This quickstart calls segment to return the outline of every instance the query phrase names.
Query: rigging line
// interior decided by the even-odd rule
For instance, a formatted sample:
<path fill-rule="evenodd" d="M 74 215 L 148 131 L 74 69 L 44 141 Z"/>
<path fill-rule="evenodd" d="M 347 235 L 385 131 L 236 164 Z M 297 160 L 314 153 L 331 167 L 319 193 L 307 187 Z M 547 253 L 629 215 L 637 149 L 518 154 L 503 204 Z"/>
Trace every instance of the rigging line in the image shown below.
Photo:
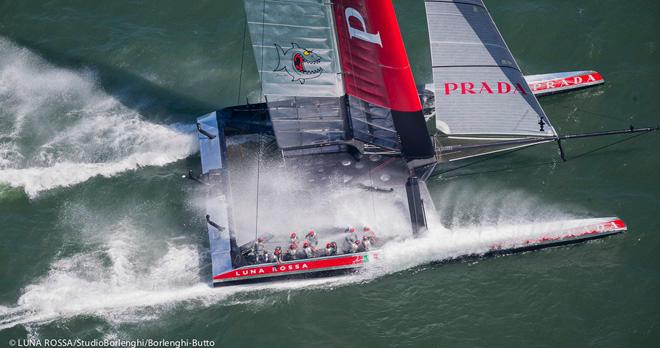
<path fill-rule="evenodd" d="M 573 157 L 573 159 L 577 159 L 585 156 L 591 154 L 618 144 L 632 140 L 640 136 L 648 134 L 648 132 L 644 132 L 646 133 L 641 133 L 635 134 L 629 137 L 611 143 L 583 153 Z"/>
<path fill-rule="evenodd" d="M 578 112 L 591 114 L 597 116 L 604 118 L 618 121 L 627 123 L 631 120 L 626 120 L 616 117 L 605 114 L 600 113 L 583 109 L 581 105 L 579 106 L 572 107 L 563 105 L 557 105 L 558 107 L 573 111 L 575 108 L 577 112 Z"/>
<path fill-rule="evenodd" d="M 437 176 L 468 167 L 491 160 L 513 153 L 524 150 L 531 147 L 527 146 L 516 149 L 505 151 L 497 154 L 493 154 L 486 158 L 481 159 L 461 166 L 456 167 L 440 172 L 432 174 L 431 177 Z"/>
<path fill-rule="evenodd" d="M 370 194 L 372 210 L 372 221 L 376 221 L 375 197 L 374 198 L 375 193 L 374 192 L 370 190 L 369 194 Z M 370 183 L 371 187 L 375 187 L 375 186 L 372 174 L 373 168 L 374 163 L 368 158 L 369 164 L 369 171 Z"/>
<path fill-rule="evenodd" d="M 514 167 L 510 167 L 479 172 L 461 174 L 445 177 L 445 179 L 462 177 L 475 175 L 496 173 L 501 172 L 511 171 L 519 169 L 539 167 L 549 165 L 554 165 L 558 163 L 555 161 L 552 161 Z M 573 157 L 570 159 L 577 159 L 605 149 L 618 144 L 632 140 L 637 137 L 648 134 L 649 133 L 638 133 L 624 139 L 616 141 L 611 143 L 583 153 Z M 528 148 L 520 148 L 515 150 L 499 154 L 495 157 L 491 157 L 459 167 L 453 168 L 446 171 L 434 174 L 431 176 L 435 176 L 443 174 L 456 170 L 471 166 L 471 165 L 484 162 L 500 156 L 522 150 L 526 149 Z"/>
<path fill-rule="evenodd" d="M 528 165 L 513 167 L 508 167 L 497 169 L 478 172 L 459 174 L 449 176 L 445 176 L 444 179 L 450 179 L 471 176 L 476 175 L 489 174 L 493 174 L 503 172 L 518 170 L 520 169 L 533 168 L 552 165 L 555 165 L 559 162 L 555 161 L 550 161 L 548 162 L 544 162 L 536 163 Z"/>
<path fill-rule="evenodd" d="M 240 69 L 239 82 L 237 94 L 237 105 L 240 105 L 240 97 L 242 86 L 242 81 L 244 65 L 245 47 L 246 36 L 247 28 L 247 13 L 245 18 L 243 36 L 242 47 L 241 62 Z"/>
<path fill-rule="evenodd" d="M 262 136 L 260 132 L 259 137 L 259 150 L 257 160 L 257 184 L 256 193 L 255 216 L 255 241 L 258 237 L 258 233 L 259 205 L 260 178 L 260 167 L 262 155 L 263 145 Z"/>
<path fill-rule="evenodd" d="M 264 47 L 265 31 L 265 16 L 266 0 L 263 0 L 262 17 L 262 27 L 261 48 L 261 65 L 259 68 L 260 74 L 261 92 L 261 96 L 259 102 L 264 98 L 263 87 L 263 81 L 264 59 L 264 51 L 265 45 Z M 247 19 L 246 17 L 246 21 L 247 23 Z"/>

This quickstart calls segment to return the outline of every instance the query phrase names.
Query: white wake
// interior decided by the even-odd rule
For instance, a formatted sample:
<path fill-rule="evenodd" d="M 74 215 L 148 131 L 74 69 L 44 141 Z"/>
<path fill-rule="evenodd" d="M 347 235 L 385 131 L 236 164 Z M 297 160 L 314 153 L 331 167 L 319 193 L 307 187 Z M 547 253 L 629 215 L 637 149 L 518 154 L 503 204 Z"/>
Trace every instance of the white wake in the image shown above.
<path fill-rule="evenodd" d="M 22 187 L 31 198 L 43 191 L 78 184 L 96 176 L 108 177 L 144 166 L 161 166 L 184 158 L 195 152 L 197 143 L 193 135 L 182 127 L 173 127 L 155 124 L 144 120 L 139 113 L 126 107 L 99 87 L 92 72 L 86 71 L 74 71 L 55 67 L 33 53 L 0 38 L 0 183 L 14 187 Z"/>

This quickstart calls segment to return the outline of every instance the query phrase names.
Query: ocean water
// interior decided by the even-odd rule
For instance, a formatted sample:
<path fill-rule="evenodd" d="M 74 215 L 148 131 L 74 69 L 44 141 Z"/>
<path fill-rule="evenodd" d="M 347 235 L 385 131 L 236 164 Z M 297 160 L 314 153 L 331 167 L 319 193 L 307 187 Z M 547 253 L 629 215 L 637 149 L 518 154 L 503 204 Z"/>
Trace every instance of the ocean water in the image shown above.
<path fill-rule="evenodd" d="M 290 346 L 565 347 L 656 347 L 660 342 L 660 162 L 658 133 L 607 146 L 625 137 L 565 143 L 569 161 L 562 163 L 554 146 L 537 147 L 446 174 L 428 183 L 444 228 L 436 228 L 424 239 L 388 245 L 385 262 L 357 276 L 211 289 L 207 235 L 193 186 L 180 176 L 189 169 L 200 170 L 193 124 L 197 115 L 252 99 L 259 82 L 249 45 L 244 44 L 244 14 L 241 1 L 128 1 L 98 2 L 70 1 L 0 1 L 0 348 L 12 339 L 45 338 L 197 339 L 214 341 L 216 347 Z M 607 85 L 575 93 L 542 98 L 541 104 L 561 134 L 658 125 L 660 62 L 660 3 L 653 1 L 499 1 L 486 1 L 503 35 L 526 74 L 589 69 L 601 71 Z M 629 224 L 629 234 L 584 244 L 463 263 L 441 264 L 433 262 L 466 252 L 480 252 L 493 241 L 511 240 L 526 234 L 515 225 L 617 215 Z M 399 0 L 394 2 L 417 83 L 429 83 L 431 78 L 423 1 Z M 254 142 L 254 137 L 230 138 L 233 148 Z"/>

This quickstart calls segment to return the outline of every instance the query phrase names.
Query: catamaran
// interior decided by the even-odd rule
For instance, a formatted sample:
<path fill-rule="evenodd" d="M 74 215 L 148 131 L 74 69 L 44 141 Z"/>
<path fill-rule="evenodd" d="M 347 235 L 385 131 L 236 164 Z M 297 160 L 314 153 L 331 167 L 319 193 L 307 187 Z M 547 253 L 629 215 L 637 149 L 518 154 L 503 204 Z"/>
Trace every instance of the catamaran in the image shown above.
<path fill-rule="evenodd" d="M 188 176 L 203 184 L 214 286 L 306 275 L 327 275 L 359 268 L 378 256 L 378 246 L 395 237 L 387 233 L 379 241 L 367 240 L 372 246 L 351 249 L 350 243 L 361 241 L 328 222 L 319 228 L 324 240 L 339 242 L 339 246 L 325 250 L 322 243 L 311 252 L 302 252 L 292 245 L 289 260 L 273 255 L 278 246 L 289 247 L 289 231 L 282 227 L 264 225 L 258 212 L 278 208 L 275 203 L 259 205 L 257 196 L 256 228 L 247 231 L 237 220 L 236 192 L 225 136 L 231 133 L 254 133 L 274 137 L 279 161 L 302 186 L 306 197 L 326 197 L 330 192 L 347 189 L 375 196 L 379 203 L 387 205 L 387 213 L 374 215 L 384 221 L 372 221 L 374 225 L 385 226 L 394 215 L 404 215 L 408 228 L 397 233 L 413 238 L 424 234 L 434 224 L 440 224 L 426 182 L 440 168 L 476 158 L 546 143 L 557 143 L 564 159 L 561 141 L 576 138 L 653 131 L 649 128 L 632 128 L 607 132 L 559 136 L 536 97 L 600 85 L 605 82 L 601 74 L 592 70 L 524 76 L 482 0 L 425 0 L 425 6 L 432 62 L 433 84 L 416 87 L 391 0 L 245 0 L 247 24 L 261 84 L 258 102 L 222 109 L 197 118 L 202 174 Z M 504 245 L 493 245 L 488 253 L 525 251 L 605 237 L 626 231 L 626 224 L 618 217 L 561 222 L 546 229 L 541 238 L 524 239 Z M 288 228 L 304 229 L 308 226 L 296 226 L 297 214 L 291 213 Z M 333 215 L 332 201 L 322 215 Z M 361 221 L 346 221 L 346 225 L 358 225 Z"/>

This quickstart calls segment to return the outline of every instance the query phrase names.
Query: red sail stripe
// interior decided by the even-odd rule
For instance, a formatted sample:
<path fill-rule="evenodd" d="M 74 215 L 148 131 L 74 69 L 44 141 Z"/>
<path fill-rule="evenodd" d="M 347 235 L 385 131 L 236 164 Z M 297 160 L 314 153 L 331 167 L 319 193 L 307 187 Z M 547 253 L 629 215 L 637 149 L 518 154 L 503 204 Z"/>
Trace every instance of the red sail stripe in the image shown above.
<path fill-rule="evenodd" d="M 341 63 L 344 74 L 344 82 L 347 94 L 376 105 L 404 112 L 413 112 L 421 110 L 421 105 L 393 6 L 390 0 L 336 0 L 333 4 L 338 35 Z"/>

